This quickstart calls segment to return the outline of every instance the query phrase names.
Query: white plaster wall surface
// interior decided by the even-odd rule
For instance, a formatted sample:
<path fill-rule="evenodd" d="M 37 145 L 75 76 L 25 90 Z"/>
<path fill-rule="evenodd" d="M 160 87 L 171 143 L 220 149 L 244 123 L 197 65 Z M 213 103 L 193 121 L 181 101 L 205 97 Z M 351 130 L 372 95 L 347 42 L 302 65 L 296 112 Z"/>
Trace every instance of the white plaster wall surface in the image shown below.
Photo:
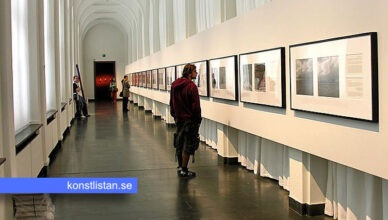
<path fill-rule="evenodd" d="M 243 16 L 232 19 L 211 29 L 198 34 L 127 66 L 126 74 L 145 70 L 248 52 L 286 46 L 286 109 L 276 109 L 268 107 L 258 106 L 245 107 L 242 103 L 215 101 L 211 98 L 201 100 L 203 117 L 238 129 L 321 157 L 383 178 L 388 179 L 388 165 L 386 161 L 388 137 L 388 102 L 382 98 L 388 95 L 388 90 L 383 85 L 388 84 L 387 70 L 388 63 L 384 62 L 388 49 L 388 27 L 386 23 L 386 13 L 388 5 L 384 0 L 365 1 L 361 0 L 346 0 L 342 1 L 326 0 L 309 1 L 304 0 L 289 1 L 274 1 L 255 9 Z M 379 112 L 380 119 L 379 123 L 372 123 L 336 117 L 294 111 L 290 109 L 289 84 L 289 45 L 368 32 L 376 31 L 378 35 L 379 79 Z M 134 92 L 167 104 L 168 93 L 143 89 L 133 88 Z"/>
<path fill-rule="evenodd" d="M 81 75 L 83 82 L 84 88 L 87 98 L 94 98 L 94 61 L 116 61 L 116 80 L 118 83 L 119 90 L 121 90 L 121 80 L 123 77 L 125 69 L 125 65 L 127 62 L 127 44 L 126 35 L 120 30 L 116 27 L 112 25 L 108 24 L 99 24 L 90 29 L 83 40 L 83 60 L 81 68 Z M 102 54 L 106 54 L 106 57 L 102 57 Z"/>

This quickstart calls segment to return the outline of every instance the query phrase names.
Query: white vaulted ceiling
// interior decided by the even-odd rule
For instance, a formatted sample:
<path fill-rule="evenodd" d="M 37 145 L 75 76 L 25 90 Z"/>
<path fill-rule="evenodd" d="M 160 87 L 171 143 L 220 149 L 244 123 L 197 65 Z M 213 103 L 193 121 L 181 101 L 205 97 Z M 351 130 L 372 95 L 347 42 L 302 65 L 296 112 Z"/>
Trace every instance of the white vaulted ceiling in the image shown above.
<path fill-rule="evenodd" d="M 75 36 L 78 42 L 78 46 L 81 45 L 86 33 L 94 26 L 100 24 L 109 24 L 114 26 L 120 30 L 125 34 L 128 41 L 128 63 L 149 55 L 192 35 L 210 28 L 233 17 L 242 15 L 252 9 L 271 1 L 272 0 L 69 0 L 73 1 L 74 19 L 74 25 Z"/>

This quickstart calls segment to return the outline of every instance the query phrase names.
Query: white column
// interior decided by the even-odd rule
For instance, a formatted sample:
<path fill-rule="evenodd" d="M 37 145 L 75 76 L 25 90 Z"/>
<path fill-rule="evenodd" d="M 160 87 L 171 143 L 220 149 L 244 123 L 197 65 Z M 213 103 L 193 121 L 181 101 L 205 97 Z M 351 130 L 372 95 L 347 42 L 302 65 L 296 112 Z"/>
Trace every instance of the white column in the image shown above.
<path fill-rule="evenodd" d="M 1 168 L 3 171 L 1 177 L 16 177 L 16 158 L 14 132 L 13 101 L 13 87 L 12 64 L 12 47 L 11 24 L 11 0 L 2 0 L 0 3 L 0 30 L 3 34 L 0 34 L 0 77 L 0 118 L 1 116 L 0 125 L 0 157 L 5 157 L 6 161 Z M 12 200 L 10 195 L 0 195 L 0 219 L 14 219 L 13 213 Z"/>
<path fill-rule="evenodd" d="M 388 180 L 386 179 L 382 179 L 382 183 L 383 199 L 382 204 L 383 216 L 383 220 L 388 220 Z"/>
<path fill-rule="evenodd" d="M 138 106 L 141 107 L 145 106 L 144 105 L 144 101 L 145 97 L 141 96 L 139 96 Z"/>
<path fill-rule="evenodd" d="M 65 120 L 61 118 L 61 87 L 61 78 L 60 74 L 61 70 L 60 53 L 60 21 L 59 17 L 60 13 L 60 0 L 55 0 L 54 3 L 54 34 L 55 56 L 55 78 L 56 108 L 58 112 L 56 115 L 57 116 L 56 121 L 57 119 L 57 135 L 58 139 L 56 142 L 61 140 L 63 139 L 63 135 L 61 131 L 61 121 Z"/>
<path fill-rule="evenodd" d="M 44 39 L 45 39 L 44 34 L 44 1 L 37 1 L 37 12 L 38 18 L 37 16 L 38 24 L 38 38 L 37 43 L 38 47 L 37 55 L 38 53 L 38 60 L 37 58 L 39 69 L 39 75 L 38 79 L 39 85 L 39 105 L 41 110 L 40 113 L 41 122 L 44 126 L 41 128 L 42 142 L 43 148 L 42 146 L 44 165 L 49 166 L 49 160 L 48 156 L 50 152 L 47 151 L 47 147 L 49 143 L 46 142 L 47 129 L 46 110 L 46 91 L 45 68 L 45 51 L 44 44 L 45 46 Z"/>
<path fill-rule="evenodd" d="M 238 140 L 238 132 L 237 130 L 226 125 L 218 124 L 217 127 L 218 142 L 217 146 L 218 152 L 219 155 L 225 158 L 237 158 L 238 156 L 237 152 Z"/>
<path fill-rule="evenodd" d="M 302 205 L 308 205 L 325 204 L 325 197 L 324 193 L 326 188 L 327 176 L 327 160 L 305 153 L 301 151 L 290 148 L 289 152 L 290 160 L 290 197 L 297 202 Z"/>
<path fill-rule="evenodd" d="M 15 131 L 14 124 L 13 84 L 12 63 L 12 47 L 11 24 L 11 0 L 4 0 L 0 2 L 0 29 L 2 33 L 0 36 L 0 56 L 1 56 L 0 63 L 0 86 L 1 94 L 0 98 L 1 116 L 0 125 L 2 128 L 2 137 L 0 140 L 0 145 L 3 154 L 7 161 L 3 165 L 5 169 L 5 177 L 16 177 L 16 154 L 14 132 Z"/>

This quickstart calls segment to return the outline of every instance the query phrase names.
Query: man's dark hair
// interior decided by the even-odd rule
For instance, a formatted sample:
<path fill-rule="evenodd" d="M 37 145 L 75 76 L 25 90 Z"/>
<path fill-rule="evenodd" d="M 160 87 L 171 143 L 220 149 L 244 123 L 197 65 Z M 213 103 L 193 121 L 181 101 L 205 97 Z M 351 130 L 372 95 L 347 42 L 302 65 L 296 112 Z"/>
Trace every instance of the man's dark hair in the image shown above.
<path fill-rule="evenodd" d="M 183 77 L 187 78 L 189 74 L 191 74 L 196 68 L 196 66 L 192 64 L 188 63 L 190 64 L 186 64 L 184 67 L 182 74 Z"/>
<path fill-rule="evenodd" d="M 74 77 L 73 75 L 73 80 L 77 77 L 79 77 L 75 75 Z"/>
<path fill-rule="evenodd" d="M 127 74 L 126 76 L 125 74 L 124 78 L 128 78 Z"/>

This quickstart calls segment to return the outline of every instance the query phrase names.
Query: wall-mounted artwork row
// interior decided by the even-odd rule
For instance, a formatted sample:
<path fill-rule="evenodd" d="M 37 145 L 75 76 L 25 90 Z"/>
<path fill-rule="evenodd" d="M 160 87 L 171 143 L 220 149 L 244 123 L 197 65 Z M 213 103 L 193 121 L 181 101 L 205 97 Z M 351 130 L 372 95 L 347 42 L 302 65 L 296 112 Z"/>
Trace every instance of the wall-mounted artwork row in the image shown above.
<path fill-rule="evenodd" d="M 158 70 L 158 86 L 159 90 L 166 90 L 166 77 L 165 68 L 161 68 L 159 69 Z"/>
<path fill-rule="evenodd" d="M 208 88 L 208 62 L 206 61 L 202 61 L 193 63 L 196 67 L 197 75 L 196 79 L 194 81 L 195 84 L 197 85 L 199 94 L 201 96 L 208 97 L 209 95 Z"/>
<path fill-rule="evenodd" d="M 365 33 L 361 34 L 295 45 L 290 46 L 291 109 L 307 111 L 378 122 L 378 85 L 377 80 L 378 76 L 377 65 L 377 33 Z"/>
<path fill-rule="evenodd" d="M 153 70 L 152 71 L 151 79 L 152 83 L 152 89 L 158 89 L 158 84 L 157 80 L 158 74 L 157 75 L 158 71 L 159 70 L 155 69 Z"/>
<path fill-rule="evenodd" d="M 276 48 L 268 50 L 248 53 L 240 55 L 240 99 L 242 102 L 266 105 L 278 107 L 285 107 L 285 48 Z"/>
<path fill-rule="evenodd" d="M 210 81 L 210 96 L 216 98 L 229 100 L 233 100 L 237 101 L 237 56 L 231 56 L 222 58 L 215 59 L 209 60 Z"/>
<path fill-rule="evenodd" d="M 176 70 L 175 66 L 170 66 L 172 67 L 167 67 L 166 70 L 166 76 L 167 84 L 166 82 L 167 90 L 170 91 L 171 89 L 171 85 L 176 79 Z"/>

